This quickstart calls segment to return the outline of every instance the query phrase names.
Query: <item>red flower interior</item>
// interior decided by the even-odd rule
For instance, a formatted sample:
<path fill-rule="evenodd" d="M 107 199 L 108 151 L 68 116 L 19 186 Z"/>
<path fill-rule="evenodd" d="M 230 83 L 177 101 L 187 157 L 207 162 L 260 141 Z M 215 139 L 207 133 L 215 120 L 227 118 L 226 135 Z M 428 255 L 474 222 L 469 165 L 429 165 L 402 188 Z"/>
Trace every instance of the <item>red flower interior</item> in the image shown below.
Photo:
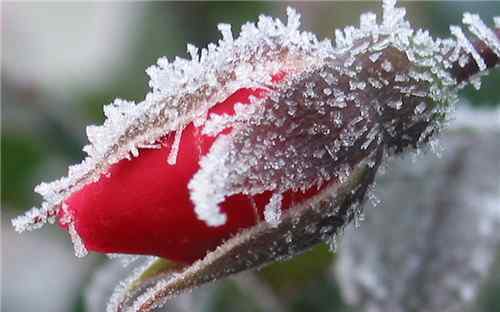
<path fill-rule="evenodd" d="M 191 123 L 183 130 L 176 164 L 172 166 L 166 162 L 174 139 L 174 133 L 168 134 L 160 140 L 162 147 L 158 149 L 141 149 L 138 157 L 122 160 L 109 169 L 110 177 L 102 176 L 99 181 L 87 185 L 67 199 L 68 211 L 75 223 L 75 227 L 87 249 L 95 252 L 155 255 L 179 262 L 190 263 L 203 257 L 206 253 L 243 229 L 250 227 L 263 220 L 263 211 L 273 193 L 267 192 L 254 196 L 236 195 L 227 198 L 220 208 L 227 215 L 227 223 L 218 227 L 211 227 L 196 217 L 187 185 L 199 168 L 199 159 L 208 152 L 216 137 L 202 135 L 200 130 Z M 209 112 L 219 114 L 234 114 L 234 104 L 239 103 L 249 103 L 249 96 L 264 98 L 268 90 L 241 88 L 224 101 L 215 105 Z M 318 192 L 315 187 L 305 193 L 289 191 L 283 194 L 282 209 L 286 209 Z M 285 74 L 279 73 L 272 77 L 275 82 L 283 79 Z"/>

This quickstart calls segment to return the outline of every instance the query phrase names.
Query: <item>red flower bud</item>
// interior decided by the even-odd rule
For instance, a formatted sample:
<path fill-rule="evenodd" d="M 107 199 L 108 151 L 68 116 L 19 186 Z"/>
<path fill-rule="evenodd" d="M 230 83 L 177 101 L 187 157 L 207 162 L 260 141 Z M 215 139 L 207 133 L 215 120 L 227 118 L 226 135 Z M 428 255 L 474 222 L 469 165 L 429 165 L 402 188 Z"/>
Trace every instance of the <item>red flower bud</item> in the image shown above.
<path fill-rule="evenodd" d="M 175 136 L 172 132 L 160 139 L 161 147 L 156 149 L 141 149 L 138 157 L 122 160 L 109 168 L 108 174 L 101 177 L 97 182 L 91 183 L 69 197 L 65 202 L 67 207 L 60 217 L 60 223 L 66 227 L 65 220 L 73 220 L 75 228 L 87 250 L 99 252 L 157 255 L 174 261 L 189 262 L 199 259 L 222 242 L 242 229 L 252 226 L 264 219 L 264 209 L 271 199 L 271 192 L 267 191 L 254 196 L 240 194 L 228 197 L 221 205 L 221 211 L 227 215 L 227 221 L 221 226 L 210 226 L 196 215 L 188 187 L 188 183 L 199 169 L 200 158 L 207 154 L 215 140 L 221 134 L 231 132 L 230 127 L 216 136 L 204 135 L 200 128 L 191 123 L 182 132 L 179 144 L 177 159 L 174 165 L 167 164 L 167 159 L 174 144 Z M 268 91 L 262 88 L 242 88 L 209 110 L 209 116 L 226 114 L 233 115 L 235 103 L 249 104 L 251 96 L 263 99 Z M 304 193 L 297 191 L 283 194 L 281 206 L 284 210 L 317 192 L 315 188 Z M 273 82 L 283 79 L 284 73 L 273 76 Z"/>
<path fill-rule="evenodd" d="M 317 242 L 326 240 L 360 213 L 359 207 L 380 163 L 385 156 L 420 147 L 440 130 L 442 121 L 455 101 L 457 88 L 470 80 L 477 84 L 474 74 L 495 66 L 499 63 L 498 29 L 493 32 L 475 16 L 464 16 L 464 22 L 481 42 L 473 45 L 458 27 L 451 28 L 456 40 L 433 39 L 427 32 L 414 32 L 404 18 L 405 12 L 389 0 L 384 2 L 383 22 L 379 25 L 374 14 L 363 14 L 359 28 L 351 27 L 336 32 L 335 47 L 330 40 L 319 41 L 313 34 L 299 31 L 299 16 L 290 8 L 287 24 L 262 16 L 257 25 L 245 24 L 238 39 L 234 39 L 229 25 L 219 25 L 223 37 L 218 45 L 211 44 L 200 52 L 193 46 L 187 45 L 191 60 L 177 58 L 172 64 L 161 58 L 157 66 L 149 69 L 151 92 L 138 104 L 119 100 L 105 108 L 106 122 L 101 126 L 87 128 L 90 144 L 84 148 L 88 155 L 80 164 L 70 167 L 68 175 L 49 184 L 43 182 L 35 190 L 44 197 L 43 205 L 12 221 L 18 232 L 39 228 L 43 223 L 59 221 L 72 235 L 78 255 L 90 251 L 155 255 L 181 262 L 193 262 L 241 231 L 265 219 L 276 231 L 269 231 L 265 224 L 251 228 L 261 231 L 252 238 L 267 236 L 267 241 L 258 240 L 258 245 L 250 239 L 244 242 L 262 251 L 253 261 L 241 265 L 228 254 L 234 271 L 264 263 L 276 258 L 306 249 Z M 299 239 L 294 248 L 276 248 L 280 232 L 283 245 L 293 233 Z M 283 220 L 278 226 L 281 212 L 293 207 Z M 354 169 L 369 173 L 351 176 Z M 337 187 L 344 190 L 337 199 Z M 241 247 L 239 256 L 246 251 Z"/>

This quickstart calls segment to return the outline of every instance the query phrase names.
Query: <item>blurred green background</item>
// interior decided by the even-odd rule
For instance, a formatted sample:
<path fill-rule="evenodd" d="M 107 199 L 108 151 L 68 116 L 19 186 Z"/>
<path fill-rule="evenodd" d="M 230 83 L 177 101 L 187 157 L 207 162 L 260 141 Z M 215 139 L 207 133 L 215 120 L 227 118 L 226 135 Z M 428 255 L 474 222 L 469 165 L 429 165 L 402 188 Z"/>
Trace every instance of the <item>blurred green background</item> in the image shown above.
<path fill-rule="evenodd" d="M 260 13 L 285 18 L 285 9 L 289 4 L 302 13 L 303 28 L 315 33 L 321 38 L 332 36 L 334 28 L 358 23 L 360 13 L 370 10 L 380 14 L 380 5 L 373 2 L 302 2 L 286 3 L 264 2 L 233 2 L 57 3 L 26 3 L 2 2 L 2 76 L 1 87 L 2 117 L 1 148 L 2 260 L 2 311 L 86 311 L 82 295 L 93 271 L 103 261 L 103 257 L 91 256 L 84 259 L 75 258 L 65 234 L 52 227 L 20 237 L 11 230 L 9 219 L 38 203 L 39 199 L 31 190 L 41 181 L 50 181 L 65 174 L 68 165 L 79 162 L 84 155 L 81 149 L 85 142 L 85 125 L 103 123 L 102 106 L 117 97 L 140 101 L 148 91 L 148 79 L 144 70 L 162 56 L 187 56 L 185 49 L 187 42 L 203 47 L 220 38 L 216 25 L 221 22 L 232 24 L 233 33 L 237 33 L 244 22 L 256 20 Z M 347 308 L 342 302 L 337 286 L 326 274 L 335 258 L 323 245 L 311 252 L 288 262 L 276 264 L 262 271 L 259 276 L 277 297 L 287 301 L 289 311 L 343 311 Z M 461 14 L 466 11 L 477 12 L 487 22 L 500 12 L 500 2 L 408 2 L 404 3 L 413 26 L 431 29 L 433 35 L 447 36 L 449 24 L 461 24 Z M 230 281 L 217 289 L 213 296 L 211 311 L 261 311 L 259 304 L 251 305 L 252 299 L 234 283 Z M 483 88 L 480 93 L 468 88 L 462 92 L 464 100 L 478 106 L 492 106 L 500 104 L 500 74 L 496 72 L 483 80 Z M 496 293 L 489 290 L 486 299 L 500 306 Z M 497 281 L 497 295 L 500 289 Z"/>

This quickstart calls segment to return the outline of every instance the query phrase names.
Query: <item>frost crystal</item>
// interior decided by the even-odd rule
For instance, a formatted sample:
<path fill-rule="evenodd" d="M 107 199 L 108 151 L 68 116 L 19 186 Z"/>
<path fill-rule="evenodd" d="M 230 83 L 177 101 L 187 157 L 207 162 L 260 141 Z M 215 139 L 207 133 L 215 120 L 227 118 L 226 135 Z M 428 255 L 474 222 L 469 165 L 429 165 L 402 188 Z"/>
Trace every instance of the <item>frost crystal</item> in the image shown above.
<path fill-rule="evenodd" d="M 392 65 L 388 60 L 384 60 L 382 64 L 382 68 L 387 72 L 391 72 L 392 70 Z"/>
<path fill-rule="evenodd" d="M 375 63 L 379 58 L 382 54 L 382 52 L 378 52 L 371 54 L 369 57 L 371 61 Z"/>
<path fill-rule="evenodd" d="M 71 217 L 67 212 L 68 207 L 65 203 L 64 205 L 63 203 L 62 208 L 64 212 L 63 217 L 60 221 L 62 225 L 64 225 L 68 227 L 68 232 L 70 236 L 71 240 L 73 244 L 75 255 L 78 257 L 82 257 L 87 256 L 88 252 L 84 245 L 82 240 L 76 230 L 74 221 Z"/>
<path fill-rule="evenodd" d="M 88 252 L 85 247 L 75 228 L 74 223 L 70 223 L 68 226 L 68 231 L 70 235 L 71 239 L 73 243 L 75 254 L 78 257 L 82 257 L 87 256 Z"/>
<path fill-rule="evenodd" d="M 420 114 L 424 112 L 426 108 L 426 106 L 425 102 L 423 102 L 421 103 L 415 107 L 415 114 Z"/>
<path fill-rule="evenodd" d="M 269 202 L 265 207 L 264 214 L 265 221 L 271 225 L 271 226 L 275 226 L 279 224 L 281 217 L 282 212 L 281 210 L 281 206 L 283 197 L 282 194 L 273 194 Z"/>
<path fill-rule="evenodd" d="M 337 240 L 337 236 L 334 232 L 327 240 L 328 247 L 331 252 L 335 253 L 337 251 L 337 247 L 338 243 Z"/>
<path fill-rule="evenodd" d="M 481 71 L 486 69 L 487 67 L 483 59 L 476 50 L 473 46 L 471 42 L 466 38 L 461 28 L 457 26 L 450 26 L 450 32 L 457 37 L 457 48 L 462 48 L 467 52 L 465 53 L 470 53 Z"/>
<path fill-rule="evenodd" d="M 469 26 L 470 31 L 480 39 L 484 41 L 496 54 L 500 58 L 500 41 L 492 30 L 485 25 L 478 15 L 468 13 L 464 13 L 463 19 L 463 23 Z"/>
<path fill-rule="evenodd" d="M 173 144 L 172 144 L 170 153 L 169 153 L 167 161 L 169 165 L 175 165 L 178 152 L 182 134 L 183 129 L 178 129 L 175 131 L 175 135 Z"/>

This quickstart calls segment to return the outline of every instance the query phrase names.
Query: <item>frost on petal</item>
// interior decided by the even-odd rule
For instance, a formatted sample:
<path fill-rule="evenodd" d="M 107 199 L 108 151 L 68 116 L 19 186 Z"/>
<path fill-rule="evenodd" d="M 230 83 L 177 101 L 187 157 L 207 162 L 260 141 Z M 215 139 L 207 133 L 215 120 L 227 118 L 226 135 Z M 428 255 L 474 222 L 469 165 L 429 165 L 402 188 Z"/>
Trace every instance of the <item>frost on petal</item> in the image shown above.
<path fill-rule="evenodd" d="M 189 184 L 191 200 L 195 203 L 195 211 L 199 219 L 205 221 L 208 225 L 213 226 L 223 225 L 226 221 L 226 215 L 220 211 L 219 204 L 223 202 L 225 197 L 224 194 L 226 176 L 220 171 L 224 168 L 224 163 L 229 154 L 228 147 L 229 142 L 228 138 L 223 136 L 218 139 L 213 145 L 210 153 L 201 160 L 200 165 L 201 169 L 191 180 Z"/>
<path fill-rule="evenodd" d="M 487 275 L 500 244 L 500 236 L 497 230 L 500 225 L 500 190 L 499 185 L 500 167 L 498 161 L 500 157 L 500 145 L 497 140 L 500 133 L 500 122 L 497 111 L 475 112 L 469 109 L 460 112 L 443 139 L 444 149 L 441 160 L 432 155 L 420 156 L 417 162 L 411 162 L 409 158 L 395 161 L 384 177 L 377 180 L 379 197 L 383 204 L 367 211 L 366 221 L 355 231 L 346 231 L 335 273 L 346 300 L 364 311 L 462 311 L 476 298 L 479 288 Z"/>

